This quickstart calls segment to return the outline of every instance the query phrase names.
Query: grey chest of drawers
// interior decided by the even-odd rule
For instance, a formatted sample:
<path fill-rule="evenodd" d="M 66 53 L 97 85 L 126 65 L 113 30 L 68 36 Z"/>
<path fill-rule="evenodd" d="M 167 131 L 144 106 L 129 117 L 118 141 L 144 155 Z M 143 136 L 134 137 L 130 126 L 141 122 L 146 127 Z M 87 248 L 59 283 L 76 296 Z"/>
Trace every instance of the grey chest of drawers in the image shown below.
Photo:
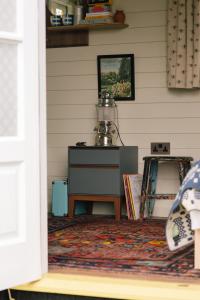
<path fill-rule="evenodd" d="M 110 201 L 114 203 L 115 207 L 115 215 L 116 219 L 120 219 L 120 208 L 121 199 L 124 195 L 123 180 L 122 174 L 127 173 L 138 173 L 138 147 L 134 146 L 124 146 L 122 147 L 69 147 L 68 152 L 68 160 L 69 164 L 68 168 L 69 188 L 69 217 L 73 217 L 74 211 L 75 201 L 79 200 L 82 201 Z"/>

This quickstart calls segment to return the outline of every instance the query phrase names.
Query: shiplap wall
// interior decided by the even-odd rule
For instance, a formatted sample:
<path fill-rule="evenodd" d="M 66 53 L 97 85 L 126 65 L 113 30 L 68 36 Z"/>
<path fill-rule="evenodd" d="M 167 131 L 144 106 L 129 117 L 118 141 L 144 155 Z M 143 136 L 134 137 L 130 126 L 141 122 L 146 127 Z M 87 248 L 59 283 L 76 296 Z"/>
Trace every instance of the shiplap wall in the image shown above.
<path fill-rule="evenodd" d="M 67 146 L 74 145 L 78 141 L 85 141 L 89 145 L 94 145 L 94 135 L 93 130 L 96 118 L 95 111 L 95 105 L 97 101 L 97 74 L 96 59 L 97 55 L 108 54 L 135 53 L 135 72 L 136 100 L 129 102 L 118 102 L 120 132 L 125 145 L 139 145 L 139 172 L 143 171 L 143 156 L 150 154 L 150 142 L 171 142 L 171 155 L 186 155 L 193 156 L 195 160 L 200 158 L 200 91 L 172 90 L 168 90 L 166 86 L 166 18 L 167 0 L 122 0 L 113 2 L 116 7 L 124 10 L 126 14 L 126 21 L 130 26 L 126 29 L 115 31 L 96 31 L 90 32 L 88 47 L 52 49 L 47 49 L 47 70 L 48 136 L 48 166 L 49 200 L 50 198 L 52 180 L 65 178 L 67 171 Z M 163 166 L 160 171 L 159 190 L 168 191 L 170 186 L 172 191 L 176 191 L 178 184 L 177 177 L 172 167 L 168 169 L 168 173 Z M 106 212 L 105 208 L 96 204 L 95 212 Z"/>

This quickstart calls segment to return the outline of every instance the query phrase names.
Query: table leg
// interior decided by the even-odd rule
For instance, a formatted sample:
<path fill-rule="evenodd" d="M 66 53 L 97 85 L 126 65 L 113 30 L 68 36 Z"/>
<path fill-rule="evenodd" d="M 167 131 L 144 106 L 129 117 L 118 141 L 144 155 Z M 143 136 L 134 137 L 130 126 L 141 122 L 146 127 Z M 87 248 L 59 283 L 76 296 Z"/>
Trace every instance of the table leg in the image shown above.
<path fill-rule="evenodd" d="M 115 220 L 118 221 L 120 221 L 121 215 L 121 198 L 119 197 L 120 198 L 115 198 L 114 201 L 115 217 Z"/>
<path fill-rule="evenodd" d="M 73 218 L 74 217 L 75 205 L 75 200 L 73 196 L 74 195 L 70 195 L 69 197 L 68 208 L 69 208 L 68 211 L 68 216 L 69 218 Z"/>
<path fill-rule="evenodd" d="M 147 197 L 148 190 L 149 184 L 149 178 L 150 166 L 150 162 L 149 160 L 145 160 L 144 165 L 143 178 L 142 183 L 141 194 L 141 198 L 140 215 L 140 219 L 143 220 L 144 216 L 145 209 Z"/>

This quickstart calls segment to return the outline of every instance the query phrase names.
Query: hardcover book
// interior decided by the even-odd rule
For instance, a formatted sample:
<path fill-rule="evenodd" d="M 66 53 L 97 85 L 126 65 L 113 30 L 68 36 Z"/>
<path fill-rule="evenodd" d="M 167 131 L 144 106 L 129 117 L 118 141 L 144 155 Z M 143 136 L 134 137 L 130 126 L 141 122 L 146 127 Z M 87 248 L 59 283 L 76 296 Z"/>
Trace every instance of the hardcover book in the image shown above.
<path fill-rule="evenodd" d="M 124 174 L 123 176 L 125 193 L 126 201 L 127 213 L 128 219 L 134 220 L 138 220 L 140 217 L 140 212 L 141 196 L 142 176 L 141 174 Z"/>

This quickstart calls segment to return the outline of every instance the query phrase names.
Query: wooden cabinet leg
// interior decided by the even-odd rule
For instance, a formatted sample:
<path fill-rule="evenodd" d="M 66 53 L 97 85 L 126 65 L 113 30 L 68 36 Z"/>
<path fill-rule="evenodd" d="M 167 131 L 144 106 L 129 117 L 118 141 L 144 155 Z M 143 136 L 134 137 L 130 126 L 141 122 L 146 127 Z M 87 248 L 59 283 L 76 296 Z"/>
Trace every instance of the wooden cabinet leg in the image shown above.
<path fill-rule="evenodd" d="M 116 221 L 120 221 L 121 215 L 121 201 L 120 196 L 118 199 L 117 197 L 114 201 L 115 215 L 115 219 Z"/>
<path fill-rule="evenodd" d="M 74 217 L 75 207 L 75 200 L 73 196 L 69 196 L 68 209 L 68 216 L 69 218 L 73 218 Z"/>

